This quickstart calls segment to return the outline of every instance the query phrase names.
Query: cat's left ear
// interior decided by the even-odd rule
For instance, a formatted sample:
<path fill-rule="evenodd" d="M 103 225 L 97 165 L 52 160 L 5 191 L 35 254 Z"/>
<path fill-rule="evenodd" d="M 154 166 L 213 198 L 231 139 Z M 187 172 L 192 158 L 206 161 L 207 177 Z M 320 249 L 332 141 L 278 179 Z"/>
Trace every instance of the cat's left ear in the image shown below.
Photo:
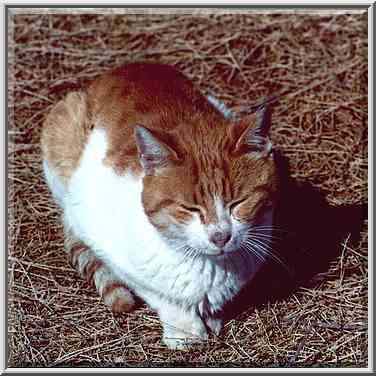
<path fill-rule="evenodd" d="M 139 154 L 140 162 L 146 174 L 153 174 L 157 170 L 168 165 L 174 161 L 178 160 L 177 154 L 172 147 L 167 144 L 163 136 L 155 133 L 141 125 L 136 125 L 134 129 L 137 147 Z"/>
<path fill-rule="evenodd" d="M 271 124 L 271 119 L 270 110 L 267 105 L 263 105 L 254 113 L 243 119 L 237 124 L 233 125 L 233 133 L 235 140 L 235 146 L 234 151 L 237 153 L 254 153 L 261 157 L 265 157 L 272 153 L 272 144 L 269 137 L 269 132 Z"/>

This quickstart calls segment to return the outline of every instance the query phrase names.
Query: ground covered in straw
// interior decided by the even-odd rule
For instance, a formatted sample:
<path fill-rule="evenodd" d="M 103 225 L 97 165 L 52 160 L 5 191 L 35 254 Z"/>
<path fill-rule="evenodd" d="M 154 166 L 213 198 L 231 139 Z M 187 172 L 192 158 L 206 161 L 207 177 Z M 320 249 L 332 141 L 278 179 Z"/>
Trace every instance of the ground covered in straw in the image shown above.
<path fill-rule="evenodd" d="M 206 12 L 160 14 L 133 10 L 119 14 L 74 14 L 70 11 L 63 14 L 12 14 L 9 24 L 9 83 L 8 176 L 9 188 L 8 283 L 9 367 L 49 366 L 224 367 L 367 367 L 367 219 L 360 215 L 359 204 L 367 205 L 367 18 L 365 14 L 336 13 L 250 12 L 246 13 Z M 115 316 L 104 306 L 91 286 L 79 278 L 65 258 L 59 211 L 54 204 L 42 178 L 39 139 L 43 119 L 52 104 L 101 72 L 124 63 L 138 60 L 159 61 L 176 65 L 205 92 L 214 94 L 236 111 L 244 112 L 267 96 L 278 95 L 278 101 L 274 104 L 271 136 L 275 146 L 289 163 L 293 183 L 303 184 L 284 202 L 291 219 L 306 246 L 304 253 L 295 252 L 292 263 L 299 277 L 291 289 L 268 295 L 267 286 L 283 285 L 271 271 L 260 277 L 263 282 L 253 288 L 255 299 L 249 298 L 247 309 L 228 321 L 220 337 L 211 339 L 203 348 L 174 352 L 167 349 L 160 343 L 161 327 L 156 315 L 142 304 L 134 313 Z"/>

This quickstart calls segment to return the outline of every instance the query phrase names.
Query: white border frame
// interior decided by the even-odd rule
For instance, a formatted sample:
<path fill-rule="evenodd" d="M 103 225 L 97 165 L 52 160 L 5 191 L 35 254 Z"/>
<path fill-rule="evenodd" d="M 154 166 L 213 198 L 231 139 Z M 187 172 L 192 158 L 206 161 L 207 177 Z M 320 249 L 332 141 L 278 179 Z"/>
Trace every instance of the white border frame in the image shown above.
<path fill-rule="evenodd" d="M 368 263 L 369 269 L 368 292 L 368 357 L 369 361 L 368 368 L 319 368 L 315 369 L 299 368 L 194 368 L 6 368 L 6 332 L 7 328 L 6 313 L 1 323 L 1 338 L 2 348 L 0 360 L 0 369 L 1 373 L 103 373 L 240 373 L 320 373 L 324 372 L 333 373 L 371 373 L 374 366 L 373 352 L 374 336 L 373 315 L 374 303 L 372 291 L 373 283 L 373 267 L 374 263 L 373 246 L 373 165 L 368 162 L 368 194 L 370 199 L 368 209 L 369 236 L 368 241 L 369 259 Z M 230 6 L 236 13 L 236 7 L 259 7 L 262 12 L 269 6 L 282 11 L 279 7 L 291 7 L 287 11 L 296 6 L 303 10 L 311 7 L 329 10 L 336 7 L 368 7 L 368 135 L 369 139 L 368 148 L 368 159 L 373 162 L 373 144 L 374 140 L 373 123 L 373 59 L 374 55 L 373 42 L 373 26 L 375 6 L 371 1 L 354 2 L 349 0 L 335 1 L 328 2 L 323 0 L 310 1 L 306 3 L 296 0 L 289 1 L 275 0 L 266 0 L 262 2 L 253 3 L 243 0 L 238 1 L 233 4 L 223 0 L 208 0 L 204 3 L 198 0 L 177 4 L 175 0 L 164 0 L 163 6 L 167 11 L 166 6 L 173 5 L 168 8 L 195 8 L 195 6 L 211 8 L 215 6 L 223 8 Z M 37 3 L 31 0 L 17 1 L 6 1 L 0 0 L 1 10 L 0 20 L 3 27 L 1 31 L 3 35 L 0 42 L 3 52 L 7 45 L 6 40 L 8 33 L 6 26 L 7 10 L 4 6 L 17 7 L 19 13 L 23 9 L 34 6 L 35 11 L 39 11 L 46 6 L 65 8 L 61 10 L 75 9 L 89 12 L 94 11 L 103 11 L 103 9 L 94 9 L 99 7 L 108 8 L 112 6 L 152 8 L 162 7 L 162 5 L 154 0 L 140 0 L 136 2 L 126 2 L 117 0 L 106 3 L 98 1 L 81 1 L 78 5 L 75 0 L 65 0 L 63 4 L 56 4 L 49 0 L 42 0 Z M 6 196 L 7 188 L 6 164 L 7 158 L 6 141 L 7 133 L 6 129 L 7 119 L 6 107 L 7 89 L 7 55 L 5 51 L 1 60 L 1 73 L 0 84 L 3 89 L 0 95 L 5 97 L 0 102 L 0 109 L 4 119 L 4 133 L 1 133 L 1 144 L 3 152 L 1 163 L 1 176 L 5 179 L 2 185 L 4 195 L 1 201 L 1 220 L 4 224 L 1 230 L 0 236 L 4 250 L 1 255 L 4 277 L 3 282 L 7 279 L 6 235 L 5 226 L 8 222 L 5 213 L 7 200 Z M 0 299 L 6 309 L 6 283 L 3 283 L 0 289 Z"/>

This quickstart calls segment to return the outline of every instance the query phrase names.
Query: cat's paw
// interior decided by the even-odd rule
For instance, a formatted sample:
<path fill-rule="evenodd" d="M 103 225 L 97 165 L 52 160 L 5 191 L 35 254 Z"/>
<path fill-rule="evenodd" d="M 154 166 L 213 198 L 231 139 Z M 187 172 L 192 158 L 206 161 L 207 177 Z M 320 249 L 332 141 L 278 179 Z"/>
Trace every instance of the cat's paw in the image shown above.
<path fill-rule="evenodd" d="M 118 284 L 114 284 L 106 287 L 102 293 L 102 297 L 104 302 L 114 313 L 129 312 L 133 310 L 135 306 L 135 302 L 134 298 L 129 290 L 125 286 Z"/>
<path fill-rule="evenodd" d="M 208 317 L 205 320 L 206 325 L 207 325 L 211 332 L 215 334 L 217 336 L 219 335 L 221 330 L 222 330 L 223 324 L 223 320 L 218 318 Z"/>
<path fill-rule="evenodd" d="M 171 349 L 176 349 L 180 350 L 187 349 L 207 341 L 208 335 L 206 328 L 200 317 L 193 313 L 183 312 L 176 312 L 176 315 L 173 320 L 166 321 L 162 320 L 164 329 L 163 342 Z"/>
<path fill-rule="evenodd" d="M 163 327 L 163 342 L 171 349 L 186 349 L 198 344 L 205 342 L 208 338 L 208 335 L 206 327 L 200 316 L 192 309 L 187 310 L 179 306 L 165 302 L 160 302 L 159 314 Z"/>
<path fill-rule="evenodd" d="M 171 338 L 163 337 L 163 342 L 169 349 L 174 350 L 188 350 L 193 347 L 196 346 L 203 344 L 205 342 L 204 340 L 200 340 L 189 338 Z"/>
<path fill-rule="evenodd" d="M 170 330 L 166 332 L 163 337 L 163 341 L 166 346 L 171 349 L 176 350 L 186 350 L 192 347 L 200 345 L 206 342 L 208 338 L 208 335 L 204 327 L 201 333 L 196 333 L 196 334 L 184 332 L 179 330 Z"/>

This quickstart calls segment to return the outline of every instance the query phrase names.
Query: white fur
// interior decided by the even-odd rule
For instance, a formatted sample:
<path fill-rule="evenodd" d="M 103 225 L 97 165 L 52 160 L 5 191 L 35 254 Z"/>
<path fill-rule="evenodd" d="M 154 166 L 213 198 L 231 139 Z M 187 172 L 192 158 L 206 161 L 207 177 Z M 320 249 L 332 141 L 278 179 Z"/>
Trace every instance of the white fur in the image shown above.
<path fill-rule="evenodd" d="M 181 347 L 182 343 L 189 335 L 182 336 L 184 331 L 196 338 L 206 339 L 206 329 L 201 320 L 218 333 L 222 322 L 211 318 L 212 313 L 218 310 L 239 291 L 244 284 L 256 273 L 260 266 L 256 258 L 248 257 L 246 263 L 235 251 L 230 262 L 224 257 L 205 257 L 187 258 L 181 251 L 166 243 L 149 221 L 141 204 L 142 178 L 130 175 L 119 176 L 110 168 L 101 163 L 107 150 L 106 131 L 95 129 L 90 136 L 79 166 L 71 178 L 66 194 L 62 196 L 61 186 L 48 171 L 47 179 L 54 194 L 62 203 L 64 209 L 65 223 L 76 236 L 92 248 L 95 253 L 107 263 L 114 273 L 158 312 L 164 325 L 164 341 L 171 347 Z M 218 202 L 218 214 L 229 225 L 236 226 L 235 231 L 241 231 L 241 224 L 232 223 L 222 204 Z M 198 238 L 205 239 L 201 225 L 196 221 L 191 227 L 191 239 Z"/>
<path fill-rule="evenodd" d="M 208 101 L 224 115 L 224 117 L 229 118 L 230 118 L 233 116 L 233 112 L 222 102 L 217 99 L 213 96 L 212 95 L 208 95 L 207 97 Z"/>
<path fill-rule="evenodd" d="M 205 228 L 202 224 L 200 218 L 198 214 L 194 214 L 191 221 L 185 226 L 184 232 L 190 241 L 190 245 L 194 248 L 199 249 L 205 249 L 208 254 L 212 254 L 214 255 L 218 253 L 217 248 L 213 245 L 210 244 L 208 234 Z"/>
<path fill-rule="evenodd" d="M 52 193 L 54 198 L 61 207 L 63 206 L 63 202 L 66 192 L 65 188 L 63 184 L 56 175 L 50 168 L 47 161 L 43 159 L 43 168 L 45 179 Z"/>

